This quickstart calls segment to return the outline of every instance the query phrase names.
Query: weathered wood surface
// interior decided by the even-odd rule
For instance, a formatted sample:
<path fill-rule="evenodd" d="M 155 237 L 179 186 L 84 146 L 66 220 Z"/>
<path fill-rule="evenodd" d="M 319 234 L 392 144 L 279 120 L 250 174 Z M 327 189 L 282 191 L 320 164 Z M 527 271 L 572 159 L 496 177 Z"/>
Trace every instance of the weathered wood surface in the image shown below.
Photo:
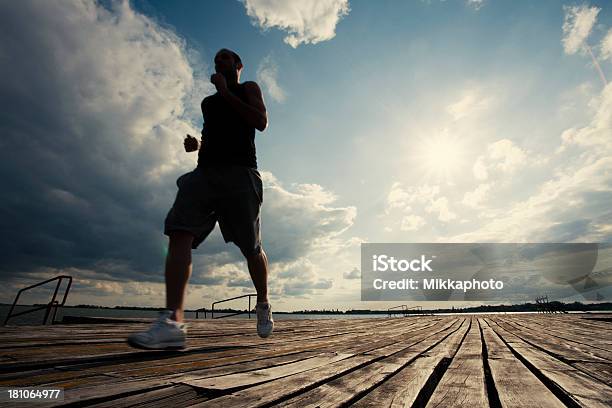
<path fill-rule="evenodd" d="M 449 316 L 417 316 L 392 318 L 276 320 L 274 335 L 266 339 L 257 337 L 254 318 L 190 321 L 188 349 L 180 351 L 148 351 L 131 349 L 124 341 L 128 333 L 146 328 L 147 323 L 4 327 L 0 332 L 0 387 L 64 387 L 66 400 L 54 405 L 113 407 L 188 407 L 246 407 L 269 406 L 318 407 L 356 406 L 361 407 L 580 407 L 612 407 L 612 324 L 609 315 L 569 315 L 508 314 L 504 315 L 457 315 Z"/>

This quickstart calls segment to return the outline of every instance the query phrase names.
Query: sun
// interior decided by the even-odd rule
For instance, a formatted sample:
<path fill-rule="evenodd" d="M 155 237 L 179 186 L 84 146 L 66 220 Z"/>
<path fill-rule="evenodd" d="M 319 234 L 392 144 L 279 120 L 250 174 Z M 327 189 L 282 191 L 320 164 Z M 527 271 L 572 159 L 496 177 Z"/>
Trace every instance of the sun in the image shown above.
<path fill-rule="evenodd" d="M 465 146 L 461 139 L 445 131 L 439 134 L 421 138 L 416 149 L 415 154 L 419 169 L 423 172 L 428 179 L 434 179 L 438 181 L 452 182 L 459 174 L 463 169 L 465 162 Z"/>

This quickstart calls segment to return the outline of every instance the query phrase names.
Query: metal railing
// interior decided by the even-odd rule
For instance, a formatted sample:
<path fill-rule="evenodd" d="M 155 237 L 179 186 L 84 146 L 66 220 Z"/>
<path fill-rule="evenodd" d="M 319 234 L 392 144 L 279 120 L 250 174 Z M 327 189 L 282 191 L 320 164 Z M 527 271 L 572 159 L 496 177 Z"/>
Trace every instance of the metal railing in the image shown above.
<path fill-rule="evenodd" d="M 407 311 L 412 309 L 418 312 L 419 314 L 423 314 L 423 311 L 422 306 L 412 306 L 414 307 L 409 307 L 406 309 L 406 313 Z"/>
<path fill-rule="evenodd" d="M 247 312 L 250 320 L 251 310 L 251 297 L 256 296 L 258 295 L 256 294 L 246 294 L 248 295 L 243 295 L 231 298 L 218 301 L 212 303 L 211 312 L 211 318 L 215 319 L 216 318 L 223 318 L 233 316 L 240 314 L 245 313 L 244 311 L 240 311 L 238 312 L 225 315 L 224 316 L 214 317 L 215 306 L 216 304 L 229 301 L 245 297 L 249 297 L 249 304 Z"/>
<path fill-rule="evenodd" d="M 46 325 L 53 308 L 53 313 L 51 321 L 52 325 L 55 321 L 58 308 L 64 306 L 72 283 L 72 277 L 67 275 L 61 275 L 38 283 L 19 290 L 8 314 L 4 321 L 3 326 L 7 324 L 10 318 L 15 317 L 29 313 L 35 312 L 39 310 L 46 309 L 42 324 Z M 48 304 L 21 312 L 13 314 L 14 309 L 22 293 L 26 291 L 53 281 L 58 280 L 52 299 Z M 68 283 L 61 303 L 56 300 L 57 295 L 63 279 L 67 279 Z"/>
<path fill-rule="evenodd" d="M 388 308 L 388 317 L 391 317 L 392 315 L 393 314 L 398 314 L 394 312 L 392 313 L 391 311 L 395 309 L 397 309 L 401 308 L 401 313 L 405 315 L 405 313 L 404 311 L 407 306 L 405 305 L 398 305 L 400 306 L 396 306 Z"/>
<path fill-rule="evenodd" d="M 198 319 L 199 317 L 199 313 L 204 313 L 204 319 L 208 318 L 207 317 L 207 310 L 206 308 L 203 308 L 195 310 L 196 315 L 195 318 Z"/>
<path fill-rule="evenodd" d="M 395 312 L 392 312 L 392 310 L 401 308 L 401 309 L 400 313 L 405 317 L 408 313 L 408 311 L 413 309 L 417 311 L 418 311 L 419 314 L 422 314 L 422 306 L 418 306 L 408 307 L 408 306 L 404 304 L 402 305 L 396 306 L 388 308 L 388 317 L 391 317 L 393 313 L 394 314 L 399 314 Z"/>
<path fill-rule="evenodd" d="M 544 296 L 536 297 L 535 301 L 538 313 L 564 313 L 564 310 L 562 308 L 562 304 L 558 302 L 550 302 L 547 295 Z"/>

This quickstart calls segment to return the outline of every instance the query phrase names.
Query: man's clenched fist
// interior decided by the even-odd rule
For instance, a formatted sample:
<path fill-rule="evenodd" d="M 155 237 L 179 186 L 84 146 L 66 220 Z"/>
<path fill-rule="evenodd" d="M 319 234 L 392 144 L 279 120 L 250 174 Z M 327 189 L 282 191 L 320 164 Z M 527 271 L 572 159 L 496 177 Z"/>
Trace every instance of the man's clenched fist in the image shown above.
<path fill-rule="evenodd" d="M 184 141 L 184 145 L 186 152 L 191 152 L 195 151 L 199 149 L 199 144 L 198 140 L 194 137 L 188 134 L 187 135 Z"/>
<path fill-rule="evenodd" d="M 227 82 L 225 76 L 220 73 L 216 73 L 211 76 L 210 82 L 214 84 L 218 92 L 221 93 L 225 92 L 227 89 Z"/>

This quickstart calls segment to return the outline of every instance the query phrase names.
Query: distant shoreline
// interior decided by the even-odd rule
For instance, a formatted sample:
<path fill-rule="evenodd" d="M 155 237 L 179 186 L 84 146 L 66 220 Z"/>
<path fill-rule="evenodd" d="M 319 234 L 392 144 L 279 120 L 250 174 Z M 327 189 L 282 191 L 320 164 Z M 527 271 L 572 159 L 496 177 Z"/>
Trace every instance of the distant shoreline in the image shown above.
<path fill-rule="evenodd" d="M 495 313 L 506 312 L 537 312 L 543 310 L 535 303 L 527 303 L 516 305 L 484 305 L 462 308 L 453 308 L 423 309 L 422 311 L 408 310 L 404 311 L 400 309 L 388 310 L 353 309 L 342 311 L 338 309 L 326 310 L 303 310 L 290 312 L 284 311 L 275 311 L 274 313 L 282 314 L 343 315 L 386 314 L 420 314 L 443 313 L 484 313 L 491 312 Z M 604 312 L 612 310 L 612 302 L 608 302 L 590 303 L 586 304 L 579 302 L 566 303 L 560 302 L 550 302 L 548 306 L 550 310 L 558 312 Z M 71 305 L 62 308 L 100 309 L 115 310 L 139 310 L 158 311 L 164 309 L 157 307 L 119 306 L 112 307 L 93 305 Z M 235 309 L 214 309 L 218 313 L 231 313 L 242 312 L 246 309 Z M 189 309 L 185 312 L 194 312 L 212 311 L 208 308 L 200 309 Z M 19 305 L 20 307 L 27 306 L 37 306 L 43 304 L 36 304 L 32 305 Z M 0 306 L 10 306 L 12 304 L 0 303 Z"/>

